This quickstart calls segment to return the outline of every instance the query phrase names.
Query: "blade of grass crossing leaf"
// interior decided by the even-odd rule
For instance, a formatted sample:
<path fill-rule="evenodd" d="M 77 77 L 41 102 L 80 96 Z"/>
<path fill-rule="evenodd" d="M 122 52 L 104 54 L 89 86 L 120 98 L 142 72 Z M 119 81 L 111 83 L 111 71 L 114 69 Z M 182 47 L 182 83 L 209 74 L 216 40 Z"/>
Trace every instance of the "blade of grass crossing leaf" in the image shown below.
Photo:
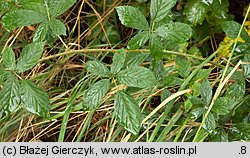
<path fill-rule="evenodd" d="M 207 111 L 203 119 L 201 124 L 198 129 L 194 138 L 193 141 L 197 139 L 195 138 L 198 137 L 201 129 L 213 106 L 215 101 L 218 97 L 224 86 L 229 79 L 240 65 L 242 61 L 239 61 L 237 65 L 234 68 L 228 75 L 226 79 L 224 81 L 224 78 L 226 75 L 228 68 L 229 68 L 232 57 L 237 44 L 237 42 L 240 36 L 244 26 L 243 24 L 244 24 L 248 16 L 250 10 L 250 6 L 249 6 L 245 17 L 240 29 L 237 36 L 236 41 L 234 44 L 228 60 L 225 68 L 220 81 L 218 88 L 217 88 L 213 98 Z"/>
<path fill-rule="evenodd" d="M 167 107 L 164 112 L 159 121 L 158 123 L 157 121 L 157 124 L 152 133 L 148 141 L 149 142 L 153 142 L 155 137 L 156 137 L 157 134 L 161 127 L 163 123 L 167 117 L 169 113 L 173 106 L 174 105 L 171 105 L 167 106 Z"/>
<path fill-rule="evenodd" d="M 70 113 L 71 113 L 72 107 L 75 100 L 78 96 L 78 93 L 81 93 L 84 87 L 85 86 L 82 86 L 83 83 L 82 82 L 91 76 L 89 75 L 87 75 L 81 79 L 74 87 L 72 91 L 72 95 L 69 99 L 68 103 L 64 112 L 63 119 L 62 118 L 62 123 L 59 134 L 58 141 L 59 142 L 63 142 L 64 140 L 65 135 L 67 127 L 67 125 Z"/>
<path fill-rule="evenodd" d="M 183 83 L 178 91 L 180 91 L 184 89 L 185 89 L 185 88 L 193 77 L 202 69 L 204 65 L 208 63 L 218 52 L 219 51 L 216 51 L 212 54 L 204 61 L 199 65 L 197 67 L 187 78 Z M 184 127 L 188 121 L 189 119 L 189 117 L 187 117 L 184 122 L 181 128 L 178 132 L 174 140 L 175 142 L 178 141 L 179 137 L 180 137 L 182 132 L 185 128 Z"/>
<path fill-rule="evenodd" d="M 95 114 L 96 109 L 91 109 L 87 116 L 87 118 L 79 134 L 77 138 L 77 142 L 80 142 L 86 130 L 89 126 L 91 122 L 91 120 L 93 116 L 94 112 Z"/>
<path fill-rule="evenodd" d="M 179 119 L 182 114 L 182 110 L 180 109 L 177 110 L 177 111 L 172 117 L 165 128 L 164 128 L 159 136 L 156 141 L 156 142 L 160 142 L 165 141 L 166 136 L 172 128 L 174 125 Z"/>

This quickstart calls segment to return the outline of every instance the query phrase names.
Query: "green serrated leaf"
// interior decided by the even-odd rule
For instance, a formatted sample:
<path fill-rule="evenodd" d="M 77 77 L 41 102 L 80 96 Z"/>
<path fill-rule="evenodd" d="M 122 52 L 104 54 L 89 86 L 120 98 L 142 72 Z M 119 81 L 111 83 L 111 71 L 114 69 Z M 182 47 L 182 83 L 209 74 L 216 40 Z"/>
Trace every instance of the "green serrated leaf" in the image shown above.
<path fill-rule="evenodd" d="M 191 65 L 190 61 L 186 58 L 182 56 L 176 56 L 175 66 L 179 73 L 183 78 L 187 78 L 188 77 L 190 73 Z"/>
<path fill-rule="evenodd" d="M 49 26 L 48 22 L 42 22 L 38 27 L 35 32 L 34 34 L 33 41 L 35 43 L 39 42 L 43 42 L 44 41 L 49 28 Z"/>
<path fill-rule="evenodd" d="M 126 130 L 134 135 L 136 135 L 139 133 L 141 125 L 142 114 L 141 114 L 139 106 L 135 100 L 134 101 L 133 97 L 123 91 L 118 91 L 115 96 L 114 105 L 115 106 L 114 113 L 115 116 L 118 121 Z"/>
<path fill-rule="evenodd" d="M 168 89 L 164 89 L 162 92 L 160 98 L 161 96 L 161 102 L 162 102 L 172 95 L 172 94 Z M 174 100 L 172 100 L 166 104 L 165 107 L 169 106 L 174 104 Z"/>
<path fill-rule="evenodd" d="M 151 70 L 154 74 L 156 78 L 158 81 L 158 82 L 163 83 L 165 82 L 166 70 L 165 71 L 163 60 L 153 60 L 152 62 L 152 66 Z"/>
<path fill-rule="evenodd" d="M 10 70 L 15 70 L 16 68 L 16 64 L 15 55 L 12 49 L 8 47 L 6 47 L 3 53 L 3 58 L 2 56 L 3 60 L 3 64 Z"/>
<path fill-rule="evenodd" d="M 51 19 L 49 22 L 49 24 L 50 28 L 55 35 L 65 35 L 66 37 L 66 28 L 64 24 L 64 22 L 63 24 L 60 20 L 56 19 Z"/>
<path fill-rule="evenodd" d="M 206 109 L 202 107 L 200 107 L 193 109 L 190 113 L 190 118 L 194 121 L 197 119 L 206 112 Z"/>
<path fill-rule="evenodd" d="M 250 64 L 246 64 L 242 65 L 244 71 L 243 71 L 245 76 L 249 78 L 250 78 Z M 250 56 L 249 55 L 245 55 L 243 61 L 244 62 L 250 63 Z"/>
<path fill-rule="evenodd" d="M 33 82 L 26 80 L 22 80 L 21 83 L 21 98 L 24 105 L 25 109 L 32 113 L 40 116 L 46 118 L 50 118 L 50 106 L 51 108 L 49 97 L 47 93 L 39 87 L 34 84 Z"/>
<path fill-rule="evenodd" d="M 192 28 L 187 24 L 182 23 L 178 22 L 175 22 L 167 27 L 163 26 L 158 27 L 156 30 L 157 35 L 166 39 L 169 40 L 173 41 L 177 43 L 181 44 L 187 41 L 192 35 Z"/>
<path fill-rule="evenodd" d="M 3 17 L 2 21 L 6 29 L 11 30 L 17 27 L 26 26 L 42 22 L 42 21 L 46 20 L 46 17 L 36 12 L 36 11 L 24 9 L 20 9 L 18 10 L 14 10 L 9 12 Z"/>
<path fill-rule="evenodd" d="M 38 43 L 33 43 L 28 45 L 24 47 L 20 56 L 17 63 L 17 72 L 19 73 L 24 72 L 30 69 L 35 66 L 38 62 L 41 56 L 43 51 L 44 43 L 40 42 Z"/>
<path fill-rule="evenodd" d="M 2 85 L 2 83 L 9 77 L 7 76 L 11 73 L 9 71 L 5 71 L 0 69 L 0 85 Z"/>
<path fill-rule="evenodd" d="M 190 100 L 189 98 L 187 101 L 185 101 L 184 107 L 186 112 L 187 112 L 191 109 L 193 105 L 191 101 Z"/>
<path fill-rule="evenodd" d="M 212 106 L 212 111 L 219 115 L 225 115 L 227 114 L 233 109 L 237 102 L 236 102 L 233 100 L 227 97 L 219 97 L 215 102 L 213 108 Z"/>
<path fill-rule="evenodd" d="M 8 112 L 12 112 L 16 110 L 20 103 L 20 86 L 18 80 L 12 75 L 8 75 L 8 79 L 4 82 L 2 91 L 0 93 L 0 106 L 3 110 Z"/>
<path fill-rule="evenodd" d="M 205 79 L 206 77 L 207 79 L 210 73 L 211 73 L 212 69 L 202 69 L 192 78 L 191 82 L 192 82 Z"/>
<path fill-rule="evenodd" d="M 48 29 L 48 31 L 45 38 L 46 42 L 46 44 L 47 44 L 51 47 L 53 47 L 53 45 L 57 38 L 56 35 L 55 36 L 51 29 Z"/>
<path fill-rule="evenodd" d="M 209 131 L 208 133 L 205 129 L 202 128 L 199 133 L 199 135 L 192 141 L 195 142 L 203 142 L 205 138 L 209 135 Z"/>
<path fill-rule="evenodd" d="M 230 98 L 234 100 L 238 100 L 244 97 L 246 88 L 245 85 L 235 83 L 229 87 L 226 92 L 225 96 Z"/>
<path fill-rule="evenodd" d="M 144 88 L 148 88 L 156 85 L 157 83 L 157 81 L 155 77 L 152 72 L 148 69 L 143 67 L 130 67 L 130 68 L 120 71 L 117 76 L 118 80 L 123 84 L 125 84 L 132 87 Z"/>
<path fill-rule="evenodd" d="M 212 113 L 210 113 L 207 117 L 202 127 L 210 133 L 211 133 L 215 130 L 216 126 L 216 121 Z"/>
<path fill-rule="evenodd" d="M 228 135 L 223 128 L 218 128 L 220 129 L 216 129 L 212 134 L 211 138 L 213 142 L 228 142 Z"/>
<path fill-rule="evenodd" d="M 111 65 L 111 72 L 112 74 L 116 74 L 123 68 L 126 58 L 126 53 L 124 49 L 119 50 L 117 53 L 115 53 L 112 59 L 113 61 Z"/>
<path fill-rule="evenodd" d="M 22 7 L 23 8 L 30 10 L 32 10 L 36 12 L 42 16 L 47 17 L 47 12 L 45 4 L 46 4 L 44 0 L 21 0 L 19 3 Z"/>
<path fill-rule="evenodd" d="M 203 1 L 197 0 L 189 0 L 186 5 L 184 10 L 185 16 L 186 14 L 187 19 L 192 25 L 196 26 L 198 24 L 202 24 L 203 20 L 204 20 L 209 9 L 209 6 L 202 2 Z"/>
<path fill-rule="evenodd" d="M 196 96 L 192 96 L 190 97 L 189 98 L 190 102 L 194 105 L 192 106 L 196 108 L 197 107 L 204 107 L 204 102 L 201 100 L 202 99 Z"/>
<path fill-rule="evenodd" d="M 150 39 L 150 51 L 151 55 L 155 58 L 154 59 L 158 60 L 162 59 L 163 53 L 163 47 L 159 38 L 156 34 L 151 34 Z"/>
<path fill-rule="evenodd" d="M 125 65 L 125 67 L 128 67 L 126 68 L 131 67 L 138 66 L 140 64 L 144 62 L 149 55 L 149 53 L 139 53 L 129 52 L 131 53 L 127 53 Z"/>
<path fill-rule="evenodd" d="M 227 89 L 227 90 L 225 94 L 225 96 L 230 98 L 236 101 L 238 101 L 244 97 L 246 92 L 246 84 L 245 80 L 244 75 L 243 73 L 239 71 L 235 71 L 235 72 L 231 78 L 237 82 L 233 84 Z"/>
<path fill-rule="evenodd" d="M 49 11 L 52 18 L 55 18 L 62 14 L 66 11 L 73 5 L 75 4 L 76 0 L 51 0 L 48 5 L 49 7 Z"/>
<path fill-rule="evenodd" d="M 143 46 L 145 45 L 145 44 L 149 39 L 149 32 L 147 31 L 143 31 L 138 33 L 132 38 L 131 39 L 128 43 L 128 49 L 133 49 L 131 50 L 138 49 Z"/>
<path fill-rule="evenodd" d="M 238 140 L 246 140 L 246 141 L 250 139 L 250 123 L 242 122 L 243 123 L 238 123 L 231 128 L 233 129 L 230 129 L 237 141 Z"/>
<path fill-rule="evenodd" d="M 128 27 L 129 27 L 140 30 L 147 30 L 149 29 L 149 25 L 145 17 L 137 8 L 129 6 L 120 6 L 115 8 L 118 14 L 120 20 L 122 24 Z"/>
<path fill-rule="evenodd" d="M 175 75 L 177 74 L 170 74 L 172 75 L 168 75 L 165 80 L 165 82 L 166 86 L 170 87 L 179 86 L 183 84 L 184 80 L 176 76 L 179 74 Z"/>
<path fill-rule="evenodd" d="M 108 79 L 104 79 L 97 82 L 92 85 L 85 91 L 85 95 L 83 97 L 83 102 L 87 108 L 94 109 L 100 104 L 100 102 L 106 94 L 108 91 L 110 87 L 110 81 Z"/>
<path fill-rule="evenodd" d="M 227 0 L 213 0 L 210 6 L 212 11 L 213 16 L 220 19 L 224 19 L 228 18 L 227 11 L 228 13 L 229 1 Z M 221 1 L 223 2 L 220 2 Z"/>
<path fill-rule="evenodd" d="M 89 61 L 86 63 L 86 67 L 87 71 L 88 71 L 93 74 L 100 77 L 106 77 L 110 76 L 111 72 L 110 71 L 104 64 L 99 61 Z"/>
<path fill-rule="evenodd" d="M 211 101 L 212 97 L 212 89 L 210 85 L 210 81 L 209 83 L 208 79 L 205 79 L 202 83 L 200 88 L 201 98 L 205 105 L 209 105 Z"/>
<path fill-rule="evenodd" d="M 166 17 L 171 10 L 174 6 L 176 4 L 177 0 L 151 0 L 150 10 L 151 20 L 155 21 L 156 22 L 160 21 L 161 20 Z"/>
<path fill-rule="evenodd" d="M 240 30 L 241 26 L 240 24 L 234 21 L 223 21 L 225 22 L 221 22 L 221 25 L 223 30 L 226 34 L 228 36 L 231 38 L 237 38 L 238 34 Z M 245 30 L 246 29 L 243 29 L 240 36 L 242 38 L 245 40 L 248 40 L 249 42 L 250 38 L 248 34 Z"/>

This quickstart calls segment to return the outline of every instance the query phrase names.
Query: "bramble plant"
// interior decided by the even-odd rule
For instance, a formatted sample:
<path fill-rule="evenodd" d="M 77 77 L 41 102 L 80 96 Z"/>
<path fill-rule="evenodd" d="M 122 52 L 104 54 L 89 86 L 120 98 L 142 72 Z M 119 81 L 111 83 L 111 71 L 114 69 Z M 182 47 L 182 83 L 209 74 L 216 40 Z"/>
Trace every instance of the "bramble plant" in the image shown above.
<path fill-rule="evenodd" d="M 109 1 L 43 0 L 9 0 L 0 3 L 0 15 L 1 19 L 0 44 L 1 53 L 0 68 L 0 124 L 1 128 L 0 133 L 2 141 L 38 141 L 114 141 L 144 141 L 149 142 L 176 141 L 234 141 L 250 139 L 249 104 L 250 98 L 249 93 L 250 61 L 249 52 L 250 44 L 249 6 L 245 8 L 244 21 L 240 24 L 234 20 L 234 16 L 229 11 L 229 0 L 138 0 L 126 4 L 121 1 Z M 12 138 L 6 135 L 6 130 L 13 132 Z M 14 134 L 24 130 L 29 134 Z"/>

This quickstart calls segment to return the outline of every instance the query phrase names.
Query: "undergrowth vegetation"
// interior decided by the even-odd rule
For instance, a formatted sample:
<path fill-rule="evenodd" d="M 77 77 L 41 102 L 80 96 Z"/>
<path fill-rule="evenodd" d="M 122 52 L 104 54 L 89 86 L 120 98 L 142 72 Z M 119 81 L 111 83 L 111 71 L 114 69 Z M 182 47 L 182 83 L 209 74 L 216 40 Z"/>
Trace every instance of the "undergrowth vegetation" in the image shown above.
<path fill-rule="evenodd" d="M 208 0 L 94 0 L 1 0 L 0 6 L 0 141 L 77 141 L 134 142 L 138 141 L 147 142 L 162 142 L 166 141 L 177 142 L 207 142 L 250 141 L 250 135 L 250 18 L 248 1 Z M 240 3 L 242 8 L 235 12 L 235 3 Z"/>

